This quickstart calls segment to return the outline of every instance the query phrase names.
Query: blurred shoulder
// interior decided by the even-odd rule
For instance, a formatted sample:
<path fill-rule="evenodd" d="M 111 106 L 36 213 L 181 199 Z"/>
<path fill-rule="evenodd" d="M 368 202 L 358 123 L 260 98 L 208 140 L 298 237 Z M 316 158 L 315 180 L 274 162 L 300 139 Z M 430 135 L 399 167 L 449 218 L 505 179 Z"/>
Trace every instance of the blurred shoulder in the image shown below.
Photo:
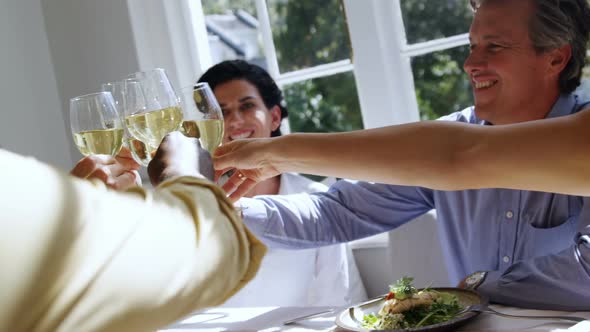
<path fill-rule="evenodd" d="M 281 180 L 279 194 L 281 195 L 303 193 L 323 192 L 328 190 L 328 186 L 325 185 L 319 182 L 314 181 L 306 177 L 296 173 L 283 173 L 281 176 Z"/>

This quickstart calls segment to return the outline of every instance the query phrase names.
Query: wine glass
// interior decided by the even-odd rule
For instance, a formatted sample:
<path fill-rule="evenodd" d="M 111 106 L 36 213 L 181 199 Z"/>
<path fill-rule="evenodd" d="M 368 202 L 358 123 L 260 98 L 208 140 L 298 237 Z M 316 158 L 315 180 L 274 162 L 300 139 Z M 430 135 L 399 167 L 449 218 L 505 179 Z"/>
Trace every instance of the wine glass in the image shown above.
<path fill-rule="evenodd" d="M 135 102 L 125 106 L 125 123 L 131 135 L 143 143 L 154 147 L 159 146 L 164 136 L 171 132 L 179 129 L 182 121 L 182 112 L 178 99 L 164 70 L 160 68 L 147 71 L 134 73 L 128 77 L 139 83 L 138 87 L 132 88 L 131 83 L 127 83 L 126 93 L 134 93 L 133 97 Z M 145 102 L 140 103 L 141 99 Z M 124 82 L 130 82 L 128 79 Z"/>
<path fill-rule="evenodd" d="M 111 92 L 101 92 L 80 96 L 70 99 L 70 124 L 74 142 L 81 153 L 85 156 L 96 154 L 102 154 L 117 155 L 121 148 L 123 135 L 123 125 Z"/>
<path fill-rule="evenodd" d="M 135 109 L 144 109 L 145 107 L 146 101 L 138 81 L 134 79 L 125 79 L 125 80 L 101 84 L 102 91 L 110 91 L 112 94 L 117 108 L 123 120 L 128 108 Z M 157 148 L 143 142 L 132 136 L 126 126 L 124 126 L 124 132 L 123 145 L 130 149 L 131 154 L 135 161 L 144 166 L 148 166 L 151 159 Z"/>
<path fill-rule="evenodd" d="M 199 138 L 201 146 L 213 154 L 214 150 L 221 144 L 224 133 L 224 126 L 222 110 L 211 89 L 208 83 L 198 83 L 193 87 L 183 89 L 183 105 L 184 119 L 181 130 L 186 136 L 191 137 Z"/>

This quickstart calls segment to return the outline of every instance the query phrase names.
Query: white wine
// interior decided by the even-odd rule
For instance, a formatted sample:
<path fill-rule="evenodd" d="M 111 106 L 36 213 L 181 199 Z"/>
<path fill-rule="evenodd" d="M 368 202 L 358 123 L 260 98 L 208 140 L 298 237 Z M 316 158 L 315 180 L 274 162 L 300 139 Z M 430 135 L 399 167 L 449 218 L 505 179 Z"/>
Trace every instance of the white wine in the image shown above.
<path fill-rule="evenodd" d="M 217 147 L 221 144 L 224 134 L 224 124 L 223 120 L 217 119 L 206 119 L 197 121 L 197 125 L 199 129 L 200 135 L 199 139 L 202 146 L 212 154 Z"/>
<path fill-rule="evenodd" d="M 160 110 L 137 114 L 130 115 L 125 118 L 126 125 L 131 135 L 143 142 L 153 146 L 159 146 L 159 145 L 166 134 L 179 129 L 182 121 L 182 110 L 178 107 L 168 107 Z"/>
<path fill-rule="evenodd" d="M 132 137 L 126 137 L 125 139 L 127 147 L 130 149 L 133 159 L 139 163 L 144 166 L 148 166 L 149 163 L 153 157 L 157 149 L 147 144 L 143 143 L 143 142 Z"/>
<path fill-rule="evenodd" d="M 217 119 L 206 119 L 204 120 L 188 120 L 183 122 L 182 126 L 182 130 L 185 135 L 191 137 L 199 138 L 202 147 L 207 150 L 212 154 L 215 149 L 221 144 L 223 138 L 224 132 L 223 120 Z"/>
<path fill-rule="evenodd" d="M 81 153 L 86 156 L 96 154 L 106 154 L 115 156 L 121 150 L 123 135 L 123 129 L 106 129 L 102 130 L 97 130 L 85 131 L 73 134 L 73 139 L 75 144 Z"/>

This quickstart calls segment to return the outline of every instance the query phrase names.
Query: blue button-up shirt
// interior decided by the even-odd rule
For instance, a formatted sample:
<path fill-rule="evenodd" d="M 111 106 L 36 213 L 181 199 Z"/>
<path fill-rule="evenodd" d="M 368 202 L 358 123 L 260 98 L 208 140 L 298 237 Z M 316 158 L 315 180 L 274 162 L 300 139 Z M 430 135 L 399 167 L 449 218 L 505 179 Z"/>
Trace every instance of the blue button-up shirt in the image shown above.
<path fill-rule="evenodd" d="M 431 210 L 436 208 L 443 253 L 449 270 L 451 282 L 456 283 L 467 275 L 476 271 L 490 271 L 478 290 L 495 302 L 528 307 L 573 310 L 590 310 L 590 200 L 586 205 L 588 212 L 584 213 L 584 198 L 577 196 L 519 190 L 497 189 L 450 191 L 433 190 L 419 187 L 388 185 L 365 182 L 339 181 L 326 193 L 279 196 L 261 196 L 251 199 L 241 199 L 241 205 L 249 207 L 243 210 L 246 225 L 269 246 L 289 248 L 306 248 L 354 240 L 391 230 Z M 575 95 L 560 96 L 547 118 L 562 116 L 578 112 L 589 105 L 579 101 Z M 472 107 L 440 119 L 483 125 L 487 123 L 478 119 Z"/>

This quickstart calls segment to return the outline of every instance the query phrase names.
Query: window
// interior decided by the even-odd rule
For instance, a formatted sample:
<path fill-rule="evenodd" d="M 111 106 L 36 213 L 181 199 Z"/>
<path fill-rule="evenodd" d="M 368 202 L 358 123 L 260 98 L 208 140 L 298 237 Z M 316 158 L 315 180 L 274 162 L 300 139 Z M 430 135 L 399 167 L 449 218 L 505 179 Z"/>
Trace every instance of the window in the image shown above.
<path fill-rule="evenodd" d="M 453 112 L 459 111 L 473 104 L 472 90 L 467 77 L 462 68 L 463 63 L 469 53 L 468 46 L 459 46 L 442 51 L 438 51 L 419 56 L 412 57 L 411 60 L 416 96 L 421 119 L 426 120 L 435 119 Z M 473 13 L 467 1 L 444 0 L 435 7 L 426 0 L 401 0 L 400 3 L 407 40 L 410 44 L 425 42 L 438 39 L 444 41 L 446 37 L 451 37 L 466 33 L 469 29 Z"/>
<path fill-rule="evenodd" d="M 313 132 L 345 131 L 363 128 L 353 69 L 350 59 L 352 54 L 349 38 L 341 1 L 333 0 L 319 2 L 312 0 L 299 1 L 291 0 L 271 0 L 267 1 L 245 0 L 232 1 L 202 0 L 212 60 L 212 64 L 229 59 L 243 59 L 261 66 L 267 69 L 284 91 L 286 104 L 289 110 L 290 131 Z"/>
<path fill-rule="evenodd" d="M 285 100 L 289 108 L 290 125 L 293 132 L 324 132 L 349 131 L 362 128 L 362 119 L 359 111 L 358 98 L 356 91 L 353 74 L 349 72 L 298 82 L 284 86 Z"/>
<path fill-rule="evenodd" d="M 472 13 L 468 1 L 464 0 L 439 0 L 435 6 L 430 0 L 400 0 L 400 4 L 406 35 L 407 42 L 411 44 L 463 34 L 469 30 L 472 18 Z"/>
<path fill-rule="evenodd" d="M 423 120 L 432 120 L 440 117 L 463 109 L 473 104 L 472 88 L 468 78 L 465 74 L 462 68 L 463 61 L 469 53 L 468 45 L 455 48 L 436 52 L 412 58 L 412 68 L 417 101 L 419 106 L 420 118 Z"/>

